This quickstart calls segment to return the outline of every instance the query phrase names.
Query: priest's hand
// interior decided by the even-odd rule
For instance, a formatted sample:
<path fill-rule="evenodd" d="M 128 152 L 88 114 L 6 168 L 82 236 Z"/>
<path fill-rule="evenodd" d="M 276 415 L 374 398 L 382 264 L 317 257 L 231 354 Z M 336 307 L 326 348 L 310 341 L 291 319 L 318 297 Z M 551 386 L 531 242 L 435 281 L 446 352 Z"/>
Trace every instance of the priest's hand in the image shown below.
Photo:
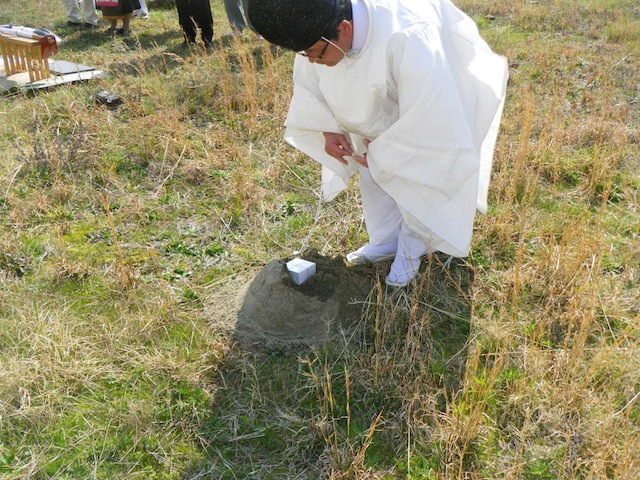
<path fill-rule="evenodd" d="M 346 156 L 351 156 L 353 152 L 352 148 L 348 140 L 343 134 L 327 132 L 323 132 L 325 139 L 325 150 L 327 154 L 336 159 L 341 163 L 345 165 L 349 162 L 343 158 Z"/>
<path fill-rule="evenodd" d="M 353 159 L 362 166 L 368 168 L 367 153 L 366 151 L 363 155 L 359 156 L 353 156 Z M 363 141 L 364 146 L 367 147 L 371 142 L 370 140 L 365 138 Z"/>

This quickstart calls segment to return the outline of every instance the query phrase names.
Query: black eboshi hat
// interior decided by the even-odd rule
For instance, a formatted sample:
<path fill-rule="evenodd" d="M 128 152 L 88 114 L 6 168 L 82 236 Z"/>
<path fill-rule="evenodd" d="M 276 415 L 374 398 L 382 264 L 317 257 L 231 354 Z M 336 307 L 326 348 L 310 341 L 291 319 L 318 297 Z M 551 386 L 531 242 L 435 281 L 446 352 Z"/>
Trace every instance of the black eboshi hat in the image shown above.
<path fill-rule="evenodd" d="M 267 40 L 272 43 L 297 52 L 305 50 L 321 39 L 325 31 L 336 18 L 339 7 L 339 0 L 248 0 L 248 16 L 250 22 L 257 32 Z"/>

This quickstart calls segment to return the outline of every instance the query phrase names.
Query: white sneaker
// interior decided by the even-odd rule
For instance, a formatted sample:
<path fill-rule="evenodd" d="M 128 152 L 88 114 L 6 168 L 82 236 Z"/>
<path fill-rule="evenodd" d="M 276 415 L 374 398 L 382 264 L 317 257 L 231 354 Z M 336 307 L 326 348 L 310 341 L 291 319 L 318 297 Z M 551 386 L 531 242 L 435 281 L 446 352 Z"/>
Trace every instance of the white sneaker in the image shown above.
<path fill-rule="evenodd" d="M 374 263 L 388 260 L 394 257 L 396 252 L 397 244 L 388 244 L 376 246 L 374 245 L 367 244 L 357 250 L 346 255 L 346 263 L 353 265 L 358 265 L 368 263 Z"/>
<path fill-rule="evenodd" d="M 393 262 L 389 273 L 385 281 L 386 284 L 393 287 L 403 287 L 409 284 L 417 276 L 420 265 L 420 258 L 410 258 L 398 255 Z"/>

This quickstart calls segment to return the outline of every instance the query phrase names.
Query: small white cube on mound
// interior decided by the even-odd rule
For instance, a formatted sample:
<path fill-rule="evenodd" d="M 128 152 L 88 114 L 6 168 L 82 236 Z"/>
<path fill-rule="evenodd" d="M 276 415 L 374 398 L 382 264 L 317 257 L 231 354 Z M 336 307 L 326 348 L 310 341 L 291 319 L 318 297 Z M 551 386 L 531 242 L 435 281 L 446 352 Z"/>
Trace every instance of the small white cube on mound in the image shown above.
<path fill-rule="evenodd" d="M 311 277 L 316 274 L 316 264 L 313 262 L 298 258 L 296 258 L 286 263 L 287 268 L 293 281 L 298 285 L 301 285 Z"/>

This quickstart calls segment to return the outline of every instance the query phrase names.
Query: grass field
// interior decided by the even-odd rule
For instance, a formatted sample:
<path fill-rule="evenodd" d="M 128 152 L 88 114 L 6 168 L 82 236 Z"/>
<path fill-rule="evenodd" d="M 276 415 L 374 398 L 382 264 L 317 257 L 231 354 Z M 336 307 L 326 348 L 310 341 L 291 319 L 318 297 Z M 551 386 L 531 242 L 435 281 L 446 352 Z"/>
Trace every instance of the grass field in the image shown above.
<path fill-rule="evenodd" d="M 336 341 L 319 348 L 271 351 L 242 348 L 231 333 L 216 328 L 214 294 L 232 279 L 307 247 L 331 257 L 344 255 L 366 241 L 356 187 L 316 211 L 320 168 L 282 142 L 282 126 L 290 98 L 292 55 L 251 38 L 225 45 L 219 38 L 229 31 L 221 2 L 213 2 L 217 43 L 211 52 L 183 49 L 175 10 L 150 2 L 150 19 L 133 21 L 133 37 L 110 40 L 103 33 L 66 29 L 62 2 L 0 0 L 0 22 L 50 28 L 64 39 L 56 58 L 95 66 L 112 74 L 108 79 L 0 99 L 0 479 L 640 479 L 640 8 L 636 0 L 457 0 L 457 4 L 474 18 L 492 49 L 510 59 L 510 84 L 494 165 L 488 214 L 478 217 L 470 256 L 443 269 L 438 256 L 426 265 L 419 284 L 401 304 L 383 295 L 373 278 L 372 302 L 364 308 L 359 341 Z M 118 93 L 125 103 L 114 111 L 95 104 L 92 96 L 102 88 Z"/>

